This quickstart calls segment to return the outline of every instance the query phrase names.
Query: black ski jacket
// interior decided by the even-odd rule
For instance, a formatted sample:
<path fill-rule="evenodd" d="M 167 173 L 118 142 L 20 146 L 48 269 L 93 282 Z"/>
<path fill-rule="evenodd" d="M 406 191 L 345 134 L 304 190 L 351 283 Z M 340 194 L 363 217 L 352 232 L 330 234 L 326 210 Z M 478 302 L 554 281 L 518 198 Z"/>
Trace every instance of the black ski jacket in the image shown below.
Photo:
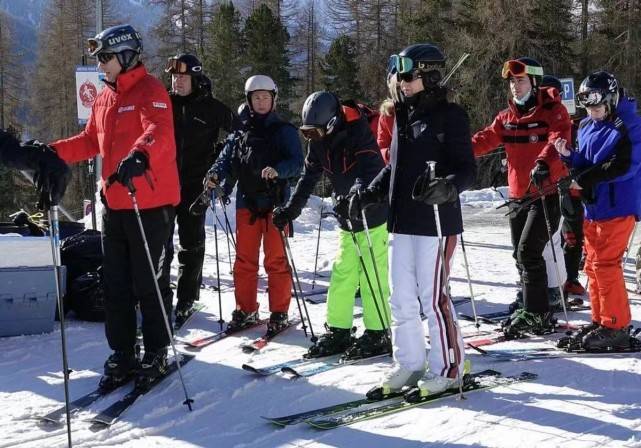
<path fill-rule="evenodd" d="M 447 177 L 457 188 L 459 193 L 470 187 L 475 180 L 477 168 L 472 149 L 468 115 L 460 106 L 443 99 L 431 104 L 424 104 L 407 112 L 403 112 L 404 105 L 397 109 L 397 130 L 390 149 L 391 155 L 390 164 L 383 169 L 370 185 L 382 198 L 387 196 L 389 200 L 388 230 L 393 233 L 414 235 L 437 236 L 433 206 L 412 199 L 412 190 L 417 179 L 425 170 L 427 161 L 436 161 L 436 177 Z M 463 231 L 460 201 L 449 203 L 439 206 L 439 210 L 442 232 L 444 236 L 459 234 Z"/>
<path fill-rule="evenodd" d="M 307 201 L 315 186 L 325 172 L 332 185 L 334 191 L 337 196 L 349 194 L 357 189 L 366 187 L 385 165 L 379 149 L 366 118 L 354 104 L 354 107 L 344 105 L 343 110 L 345 122 L 340 130 L 332 137 L 308 144 L 308 153 L 306 158 L 303 172 L 289 201 L 288 206 L 296 209 L 298 214 Z M 366 216 L 370 228 L 384 224 L 387 218 L 387 204 L 381 203 L 366 208 Z M 348 230 L 347 222 L 342 216 L 338 216 L 339 225 L 344 230 Z M 355 231 L 363 230 L 362 221 L 353 221 L 352 225 Z"/>
<path fill-rule="evenodd" d="M 220 128 L 230 132 L 239 126 L 238 120 L 231 110 L 221 102 L 213 97 L 209 82 L 199 82 L 192 94 L 183 97 L 170 92 L 173 110 L 176 146 L 176 156 L 182 190 L 187 186 L 201 186 L 208 169 L 216 159 L 216 143 L 219 137 Z"/>

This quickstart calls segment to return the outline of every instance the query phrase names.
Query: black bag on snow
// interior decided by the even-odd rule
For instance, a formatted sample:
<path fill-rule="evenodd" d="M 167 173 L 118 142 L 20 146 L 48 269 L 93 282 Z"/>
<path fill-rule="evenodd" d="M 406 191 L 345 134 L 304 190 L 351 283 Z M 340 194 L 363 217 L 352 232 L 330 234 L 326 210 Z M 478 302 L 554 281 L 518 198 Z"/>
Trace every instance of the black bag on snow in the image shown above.
<path fill-rule="evenodd" d="M 104 295 L 102 272 L 101 266 L 97 271 L 88 272 L 79 276 L 73 280 L 68 290 L 67 296 L 69 304 L 69 308 L 76 313 L 76 317 L 82 320 L 97 322 L 105 321 Z"/>
<path fill-rule="evenodd" d="M 66 277 L 67 293 L 64 298 L 64 304 L 65 312 L 72 310 L 76 311 L 76 305 L 79 299 L 78 294 L 72 299 L 72 292 L 75 280 L 87 273 L 95 273 L 102 265 L 103 254 L 102 256 L 101 233 L 96 230 L 89 229 L 62 240 L 60 250 L 62 263 L 66 268 Z"/>

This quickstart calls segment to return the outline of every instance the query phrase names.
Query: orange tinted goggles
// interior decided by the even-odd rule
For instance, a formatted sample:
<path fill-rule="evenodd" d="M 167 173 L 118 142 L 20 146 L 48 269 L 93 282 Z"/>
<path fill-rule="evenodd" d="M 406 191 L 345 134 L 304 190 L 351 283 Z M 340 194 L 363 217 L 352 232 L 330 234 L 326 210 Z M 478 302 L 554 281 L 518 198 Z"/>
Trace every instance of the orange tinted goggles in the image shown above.
<path fill-rule="evenodd" d="M 502 70 L 502 76 L 505 80 L 512 76 L 515 77 L 523 77 L 528 75 L 543 76 L 543 71 L 542 67 L 538 67 L 530 66 L 520 61 L 516 60 L 511 60 L 504 63 Z"/>

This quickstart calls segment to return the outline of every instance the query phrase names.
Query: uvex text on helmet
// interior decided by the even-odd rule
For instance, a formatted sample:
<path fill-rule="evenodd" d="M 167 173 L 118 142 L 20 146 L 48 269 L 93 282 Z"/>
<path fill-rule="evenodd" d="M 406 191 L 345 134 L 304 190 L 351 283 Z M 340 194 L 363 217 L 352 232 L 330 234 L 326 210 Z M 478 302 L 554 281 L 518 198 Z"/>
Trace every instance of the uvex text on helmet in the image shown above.
<path fill-rule="evenodd" d="M 89 53 L 92 57 L 101 54 L 115 54 L 124 72 L 134 67 L 138 64 L 143 48 L 141 35 L 130 25 L 118 25 L 104 30 L 98 34 L 93 38 L 88 39 Z"/>
<path fill-rule="evenodd" d="M 619 99 L 619 87 L 617 79 L 610 73 L 603 71 L 597 71 L 587 76 L 580 85 L 579 91 L 576 96 L 578 103 L 583 107 L 597 106 L 603 104 L 607 106 L 610 112 L 616 109 Z"/>
<path fill-rule="evenodd" d="M 251 99 L 250 97 L 252 92 L 261 90 L 271 92 L 273 99 L 273 103 L 272 107 L 274 106 L 277 100 L 278 96 L 278 89 L 273 79 L 268 76 L 264 75 L 254 75 L 247 79 L 245 83 L 244 89 L 247 102 L 251 108 Z"/>
<path fill-rule="evenodd" d="M 303 106 L 301 115 L 302 121 L 301 129 L 321 128 L 329 135 L 336 126 L 340 116 L 340 102 L 337 97 L 333 93 L 326 91 L 317 91 L 308 96 Z"/>
<path fill-rule="evenodd" d="M 419 77 L 423 80 L 423 84 L 426 89 L 436 86 L 443 76 L 443 71 L 445 67 L 446 58 L 442 51 L 435 45 L 424 43 L 409 46 L 402 50 L 396 57 L 396 70 L 400 80 L 411 81 Z"/>
<path fill-rule="evenodd" d="M 202 76 L 202 71 L 203 69 L 202 64 L 196 56 L 191 54 L 182 53 L 168 59 L 165 72 L 172 74 L 185 74 L 197 77 Z"/>

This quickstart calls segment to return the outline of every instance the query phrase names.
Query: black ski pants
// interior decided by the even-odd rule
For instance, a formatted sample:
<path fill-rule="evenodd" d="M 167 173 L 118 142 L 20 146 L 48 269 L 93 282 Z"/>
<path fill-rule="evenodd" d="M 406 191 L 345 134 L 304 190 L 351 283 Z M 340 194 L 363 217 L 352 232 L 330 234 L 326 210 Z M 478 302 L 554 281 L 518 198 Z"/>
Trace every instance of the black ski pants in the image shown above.
<path fill-rule="evenodd" d="M 579 272 L 580 263 L 583 251 L 584 237 L 583 229 L 584 215 L 584 211 L 581 199 L 577 197 L 573 197 L 568 194 L 563 194 L 561 205 L 562 203 L 561 211 L 563 218 L 562 229 L 563 247 L 567 276 L 568 280 L 577 280 Z"/>
<path fill-rule="evenodd" d="M 549 239 L 543 208 L 543 201 L 539 199 L 527 207 L 522 209 L 514 216 L 510 218 L 511 237 L 514 250 L 513 254 L 520 272 L 523 291 L 524 308 L 529 312 L 544 313 L 549 310 L 548 292 L 546 266 L 542 253 Z M 545 201 L 552 229 L 557 229 L 560 221 L 560 207 L 558 194 L 546 196 Z"/>
<path fill-rule="evenodd" d="M 199 216 L 194 216 L 189 213 L 190 206 L 203 190 L 202 182 L 196 184 L 186 185 L 181 188 L 181 202 L 176 208 L 176 218 L 172 225 L 167 247 L 167 270 L 169 270 L 174 254 L 173 236 L 175 223 L 177 223 L 179 240 L 178 256 L 177 295 L 177 308 L 186 308 L 195 301 L 199 300 L 200 288 L 202 281 L 202 272 L 205 250 L 205 222 L 206 212 Z"/>
<path fill-rule="evenodd" d="M 153 277 L 157 278 L 167 315 L 171 315 L 172 292 L 169 285 L 169 278 L 164 266 L 166 244 L 174 214 L 174 206 L 165 206 L 141 211 L 141 217 L 155 272 L 151 271 L 134 210 L 112 210 L 105 208 L 103 215 L 103 237 L 104 254 L 103 263 L 105 298 L 105 330 L 110 349 L 132 353 L 135 347 L 137 327 L 136 304 L 139 303 L 142 316 L 142 332 L 146 351 L 155 351 L 169 346 L 169 339 L 158 300 Z"/>

